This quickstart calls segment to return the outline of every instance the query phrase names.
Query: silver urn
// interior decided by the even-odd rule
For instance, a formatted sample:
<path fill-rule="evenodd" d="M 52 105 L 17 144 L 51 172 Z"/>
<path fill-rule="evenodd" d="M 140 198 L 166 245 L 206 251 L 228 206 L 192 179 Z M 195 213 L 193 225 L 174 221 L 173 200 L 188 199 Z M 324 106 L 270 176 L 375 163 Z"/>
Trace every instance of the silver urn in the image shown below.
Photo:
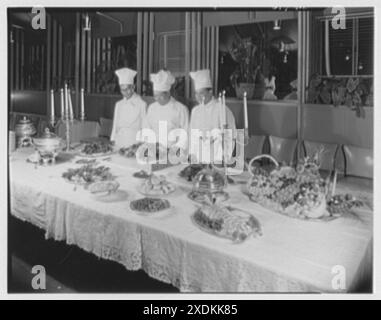
<path fill-rule="evenodd" d="M 32 145 L 33 144 L 32 140 L 32 136 L 36 134 L 36 129 L 32 122 L 26 117 L 25 116 L 16 124 L 15 129 L 15 130 L 17 141 L 17 146 L 20 147 L 28 147 Z"/>

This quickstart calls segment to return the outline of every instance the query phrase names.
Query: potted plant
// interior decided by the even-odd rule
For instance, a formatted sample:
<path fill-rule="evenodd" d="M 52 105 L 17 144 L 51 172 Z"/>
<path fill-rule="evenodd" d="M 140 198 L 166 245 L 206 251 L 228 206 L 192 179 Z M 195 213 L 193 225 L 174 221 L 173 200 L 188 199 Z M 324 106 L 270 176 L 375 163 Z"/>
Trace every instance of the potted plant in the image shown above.
<path fill-rule="evenodd" d="M 238 64 L 237 68 L 232 74 L 230 78 L 232 85 L 236 91 L 237 98 L 242 99 L 245 91 L 248 99 L 252 99 L 254 95 L 255 83 L 257 73 L 260 68 L 260 59 L 259 54 L 258 47 L 251 38 L 245 38 L 237 43 L 233 42 L 230 52 L 231 56 Z"/>

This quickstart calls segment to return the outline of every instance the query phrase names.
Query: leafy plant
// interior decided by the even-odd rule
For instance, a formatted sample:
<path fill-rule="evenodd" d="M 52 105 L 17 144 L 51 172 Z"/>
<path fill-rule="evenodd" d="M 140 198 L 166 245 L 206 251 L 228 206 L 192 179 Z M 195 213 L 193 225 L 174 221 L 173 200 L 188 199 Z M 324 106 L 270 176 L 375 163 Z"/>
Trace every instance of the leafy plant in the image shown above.
<path fill-rule="evenodd" d="M 363 107 L 371 103 L 372 88 L 371 79 L 365 79 L 357 77 L 343 78 L 342 79 L 334 78 L 325 79 L 315 73 L 311 78 L 308 90 L 308 97 L 307 102 L 312 103 L 332 104 L 336 107 L 341 105 L 345 105 L 350 109 L 355 111 L 358 117 L 365 117 L 365 111 Z"/>
<path fill-rule="evenodd" d="M 257 73 L 260 68 L 261 64 L 260 63 L 261 59 L 259 49 L 258 51 L 258 46 L 254 43 L 252 38 L 245 38 L 238 42 L 233 42 L 230 52 L 233 59 L 239 64 L 236 69 L 232 74 L 230 79 L 234 88 L 239 83 L 255 83 Z"/>

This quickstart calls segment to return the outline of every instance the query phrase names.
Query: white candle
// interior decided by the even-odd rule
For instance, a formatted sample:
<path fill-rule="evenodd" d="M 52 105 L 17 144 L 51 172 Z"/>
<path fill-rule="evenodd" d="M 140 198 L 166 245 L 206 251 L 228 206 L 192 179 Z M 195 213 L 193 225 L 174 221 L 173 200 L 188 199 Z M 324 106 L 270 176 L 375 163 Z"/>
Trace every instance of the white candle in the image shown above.
<path fill-rule="evenodd" d="M 331 196 L 333 197 L 335 194 L 336 185 L 337 181 L 337 170 L 335 170 L 334 173 L 333 183 L 332 187 Z"/>
<path fill-rule="evenodd" d="M 54 98 L 54 90 L 52 89 L 50 90 L 51 100 L 51 120 L 54 121 L 55 117 L 55 113 Z"/>
<path fill-rule="evenodd" d="M 247 129 L 248 129 L 248 119 L 247 102 L 247 94 L 245 90 L 244 95 L 244 128 Z"/>
<path fill-rule="evenodd" d="M 81 117 L 84 117 L 85 113 L 84 106 L 84 90 L 82 87 L 81 92 Z"/>
<path fill-rule="evenodd" d="M 227 123 L 226 122 L 226 112 L 225 95 L 225 89 L 222 94 L 222 124 L 223 128 Z"/>
<path fill-rule="evenodd" d="M 64 90 L 65 98 L 65 118 L 68 119 L 69 115 L 69 108 L 68 93 L 68 88 L 66 83 L 65 86 L 65 92 Z"/>
<path fill-rule="evenodd" d="M 73 120 L 74 118 L 73 109 L 71 97 L 71 91 L 72 90 L 68 89 L 68 97 L 69 105 L 68 103 L 69 107 L 69 112 L 70 120 Z"/>
<path fill-rule="evenodd" d="M 64 102 L 65 104 L 64 99 L 64 91 L 62 87 L 60 90 L 60 95 L 61 103 L 60 108 L 61 106 L 61 118 L 64 118 L 65 107 Z"/>

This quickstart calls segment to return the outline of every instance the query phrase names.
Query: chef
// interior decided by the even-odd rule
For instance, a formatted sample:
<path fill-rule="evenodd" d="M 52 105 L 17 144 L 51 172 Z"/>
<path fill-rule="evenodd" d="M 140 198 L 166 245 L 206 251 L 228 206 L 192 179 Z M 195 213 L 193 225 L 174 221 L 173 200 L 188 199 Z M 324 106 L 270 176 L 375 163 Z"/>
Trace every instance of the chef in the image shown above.
<path fill-rule="evenodd" d="M 176 100 L 170 94 L 171 87 L 175 81 L 174 76 L 169 71 L 161 70 L 158 73 L 149 75 L 153 85 L 153 93 L 155 102 L 149 105 L 143 127 L 150 129 L 155 133 L 156 141 L 169 148 L 173 146 L 179 149 L 187 150 L 188 141 L 187 136 L 189 125 L 189 112 L 187 107 Z"/>
<path fill-rule="evenodd" d="M 139 138 L 138 134 L 141 130 L 146 110 L 146 102 L 137 94 L 135 92 L 134 78 L 137 72 L 128 68 L 122 68 L 115 71 L 119 82 L 120 91 L 123 96 L 123 99 L 118 101 L 115 106 L 114 112 L 112 133 L 111 134 L 110 140 L 115 142 L 116 148 L 128 147 L 138 142 Z"/>
<path fill-rule="evenodd" d="M 221 100 L 218 100 L 213 97 L 210 73 L 209 69 L 205 69 L 194 72 L 190 72 L 190 76 L 193 80 L 194 84 L 195 95 L 198 105 L 192 109 L 190 123 L 190 134 L 189 152 L 191 156 L 192 162 L 211 163 L 222 163 L 222 130 L 224 122 L 230 130 L 225 131 L 234 137 L 236 127 L 234 115 L 228 107 L 222 105 Z M 233 139 L 225 139 L 225 148 L 229 151 L 224 152 L 231 155 L 233 147 Z"/>

